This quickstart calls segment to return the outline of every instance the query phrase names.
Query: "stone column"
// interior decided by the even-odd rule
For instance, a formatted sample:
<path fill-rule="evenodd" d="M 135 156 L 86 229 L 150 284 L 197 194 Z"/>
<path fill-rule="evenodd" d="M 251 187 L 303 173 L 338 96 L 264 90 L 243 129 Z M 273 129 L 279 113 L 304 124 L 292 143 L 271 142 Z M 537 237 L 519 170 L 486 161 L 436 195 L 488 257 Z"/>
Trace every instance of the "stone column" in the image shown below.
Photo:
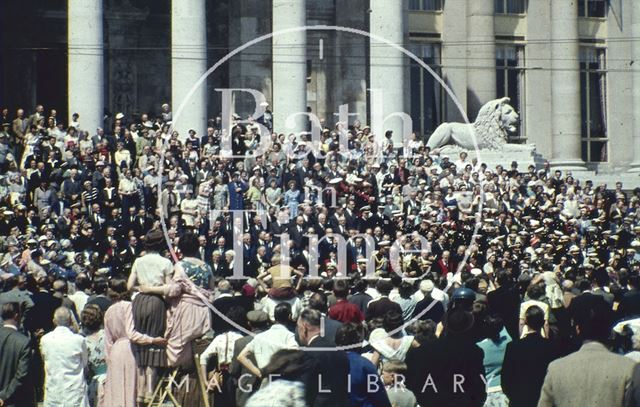
<path fill-rule="evenodd" d="M 175 130 L 179 131 L 181 140 L 186 137 L 189 129 L 194 129 L 200 137 L 206 134 L 207 120 L 207 89 L 205 80 L 186 101 L 185 105 L 179 116 L 177 116 L 179 105 L 184 102 L 190 90 L 207 70 L 206 4 L 205 0 L 171 0 L 171 38 L 172 108 Z"/>
<path fill-rule="evenodd" d="M 507 95 L 496 95 L 496 57 L 494 23 L 494 0 L 475 0 L 468 2 L 467 17 L 468 15 L 467 34 L 468 44 L 467 49 L 467 115 L 471 121 L 475 120 L 479 110 L 486 102 Z"/>
<path fill-rule="evenodd" d="M 80 122 L 82 129 L 94 135 L 96 128 L 104 126 L 104 52 L 103 29 L 103 0 L 68 0 L 68 110 L 70 123 L 72 114 L 76 112 L 80 114 Z"/>
<path fill-rule="evenodd" d="M 585 165 L 581 158 L 581 120 L 579 56 L 578 14 L 576 3 L 569 1 L 551 1 L 551 97 L 552 113 L 551 117 L 552 125 L 552 156 L 551 165 L 566 170 L 585 170 Z"/>
<path fill-rule="evenodd" d="M 301 132 L 307 129 L 308 118 L 304 115 L 307 111 L 307 95 L 306 66 L 307 62 L 306 51 L 307 47 L 306 38 L 307 34 L 305 30 L 301 30 L 284 34 L 275 35 L 272 39 L 272 71 L 273 85 L 272 90 L 273 98 L 272 102 L 273 108 L 274 131 L 281 133 Z M 306 25 L 306 0 L 272 0 L 272 26 L 273 32 L 284 30 L 296 27 L 302 27 Z M 292 116 L 293 126 L 289 128 L 286 124 L 288 116 Z"/>
<path fill-rule="evenodd" d="M 466 66 L 467 50 L 467 35 L 468 29 L 467 24 L 460 24 L 460 16 L 467 16 L 468 0 L 447 0 L 443 5 L 443 27 L 447 27 L 442 31 L 441 62 L 445 68 L 443 73 L 446 74 L 446 81 L 458 101 L 466 110 L 467 102 L 467 87 L 468 79 Z M 463 114 L 454 102 L 454 98 L 447 95 L 443 98 L 446 105 L 442 122 L 464 122 Z"/>
<path fill-rule="evenodd" d="M 631 164 L 630 172 L 640 172 L 640 85 L 640 69 L 634 65 L 633 70 L 632 82 L 633 108 L 633 144 L 634 148 L 633 153 L 633 161 Z M 631 36 L 635 38 L 640 35 L 640 2 L 634 1 L 632 5 L 632 15 Z M 640 57 L 640 41 L 632 41 L 632 59 L 637 62 Z"/>
<path fill-rule="evenodd" d="M 371 128 L 378 141 L 383 140 L 386 130 L 392 130 L 394 145 L 399 146 L 403 141 L 403 118 L 399 115 L 395 115 L 385 120 L 391 113 L 405 113 L 405 75 L 404 54 L 388 45 L 372 38 L 370 42 L 370 78 Z M 383 38 L 397 45 L 404 46 L 404 1 L 370 0 L 370 34 Z"/>

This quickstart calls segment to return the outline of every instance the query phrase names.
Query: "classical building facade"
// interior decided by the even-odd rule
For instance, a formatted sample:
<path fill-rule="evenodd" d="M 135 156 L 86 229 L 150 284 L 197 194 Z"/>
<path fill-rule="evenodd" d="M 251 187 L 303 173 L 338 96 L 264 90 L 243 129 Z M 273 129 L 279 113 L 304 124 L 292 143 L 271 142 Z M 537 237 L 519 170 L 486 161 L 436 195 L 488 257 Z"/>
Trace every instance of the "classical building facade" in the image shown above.
<path fill-rule="evenodd" d="M 295 115 L 291 128 L 301 127 L 306 111 L 330 125 L 336 122 L 341 105 L 348 110 L 350 121 L 368 122 L 378 134 L 389 128 L 400 136 L 406 117 L 411 117 L 411 130 L 426 139 L 442 121 L 463 121 L 461 107 L 472 121 L 484 102 L 507 95 L 522 117 L 520 128 L 511 141 L 517 143 L 535 143 L 540 155 L 558 167 L 612 173 L 640 170 L 640 109 L 640 2 L 630 0 L 135 0 L 27 0 L 21 3 L 4 1 L 0 7 L 2 52 L 0 104 L 12 109 L 42 104 L 67 116 L 77 111 L 88 130 L 102 125 L 104 114 L 158 112 L 163 102 L 170 102 L 175 112 L 183 104 L 179 122 L 202 133 L 208 119 L 221 115 L 222 87 L 259 90 L 274 113 L 275 128 L 286 129 L 286 116 Z M 255 111 L 255 94 L 234 92 L 231 110 L 243 117 Z M 230 57 L 196 87 L 192 87 L 203 74 L 226 56 Z M 255 42 L 235 54 L 233 50 L 251 41 Z M 390 44 L 402 45 L 413 57 Z"/>

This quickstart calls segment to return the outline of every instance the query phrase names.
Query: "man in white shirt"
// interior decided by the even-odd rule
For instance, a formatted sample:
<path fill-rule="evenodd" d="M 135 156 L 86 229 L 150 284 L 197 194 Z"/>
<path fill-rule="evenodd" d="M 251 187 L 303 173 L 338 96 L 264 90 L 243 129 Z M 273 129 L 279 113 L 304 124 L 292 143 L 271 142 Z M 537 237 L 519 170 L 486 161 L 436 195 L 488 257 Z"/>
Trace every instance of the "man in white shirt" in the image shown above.
<path fill-rule="evenodd" d="M 471 164 L 467 159 L 468 155 L 467 152 L 463 151 L 459 153 L 459 159 L 455 161 L 456 169 L 458 173 L 462 173 L 465 169 L 466 165 Z"/>
<path fill-rule="evenodd" d="M 287 299 L 274 299 L 267 296 L 263 302 L 263 306 L 262 310 L 268 313 L 271 321 L 277 321 L 275 317 L 275 310 L 279 304 L 284 304 L 282 303 L 289 304 L 292 315 L 292 319 L 296 319 L 299 315 L 303 308 L 302 302 L 299 297 L 295 296 L 291 298 Z"/>
<path fill-rule="evenodd" d="M 75 304 L 77 312 L 81 313 L 84 308 L 89 297 L 85 290 L 90 289 L 90 282 L 86 274 L 82 273 L 76 277 L 75 286 L 75 291 L 73 294 L 69 294 L 68 297 Z"/>
<path fill-rule="evenodd" d="M 85 338 L 73 332 L 70 328 L 75 324 L 70 310 L 65 307 L 59 307 L 54 314 L 54 323 L 56 327 L 53 331 L 43 336 L 40 343 L 40 347 L 45 366 L 45 385 L 44 406 L 69 406 L 88 407 L 87 386 L 84 374 L 88 359 L 88 352 Z"/>
<path fill-rule="evenodd" d="M 291 321 L 291 306 L 287 303 L 281 303 L 276 306 L 274 311 L 275 323 L 267 330 L 256 335 L 252 341 L 242 350 L 238 356 L 238 361 L 254 375 L 261 379 L 263 378 L 262 369 L 268 365 L 273 354 L 282 349 L 292 349 L 298 347 L 294 334 L 285 325 Z M 251 355 L 255 356 L 256 364 L 251 361 L 249 357 Z"/>
<path fill-rule="evenodd" d="M 527 290 L 527 293 L 529 300 L 522 302 L 520 306 L 519 321 L 521 339 L 529 333 L 528 328 L 525 323 L 526 312 L 528 308 L 534 305 L 539 307 L 543 310 L 545 323 L 541 335 L 546 338 L 548 338 L 549 326 L 548 322 L 549 320 L 550 308 L 548 304 L 539 300 L 545 293 L 545 286 L 539 282 L 537 283 L 532 283 Z"/>

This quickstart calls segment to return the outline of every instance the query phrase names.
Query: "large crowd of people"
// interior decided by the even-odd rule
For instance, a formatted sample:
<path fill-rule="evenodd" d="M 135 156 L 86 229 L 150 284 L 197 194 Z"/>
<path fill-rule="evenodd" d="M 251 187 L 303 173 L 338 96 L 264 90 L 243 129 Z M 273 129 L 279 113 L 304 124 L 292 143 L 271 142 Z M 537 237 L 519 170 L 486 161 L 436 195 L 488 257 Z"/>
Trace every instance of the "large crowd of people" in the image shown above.
<path fill-rule="evenodd" d="M 227 132 L 220 118 L 209 120 L 207 134 L 171 132 L 171 108 L 166 104 L 155 114 L 106 116 L 104 128 L 87 129 L 78 113 L 66 124 L 51 110 L 0 112 L 0 389 L 0 407 L 11 406 L 139 406 L 164 397 L 188 406 L 406 406 L 640 406 L 640 188 L 632 191 L 582 180 L 549 166 L 520 168 L 516 162 L 490 167 L 462 152 L 452 157 L 428 148 L 417 134 L 398 148 L 390 131 L 382 137 L 358 121 L 323 128 L 318 139 L 309 132 L 282 134 L 271 128 L 270 112 L 255 120 L 236 117 Z M 269 151 L 255 154 L 269 137 Z"/>

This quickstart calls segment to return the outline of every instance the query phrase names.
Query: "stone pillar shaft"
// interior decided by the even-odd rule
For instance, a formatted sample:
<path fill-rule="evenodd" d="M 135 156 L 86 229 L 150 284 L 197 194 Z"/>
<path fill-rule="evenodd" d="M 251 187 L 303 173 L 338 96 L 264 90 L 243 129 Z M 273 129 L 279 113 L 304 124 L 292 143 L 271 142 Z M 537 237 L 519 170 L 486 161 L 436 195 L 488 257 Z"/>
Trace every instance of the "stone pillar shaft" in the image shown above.
<path fill-rule="evenodd" d="M 405 113 L 405 74 L 404 55 L 399 51 L 384 43 L 372 38 L 370 42 L 370 74 L 371 128 L 378 141 L 383 140 L 385 132 L 389 129 L 393 131 L 393 143 L 397 146 L 403 142 L 403 119 L 397 113 Z M 383 38 L 397 45 L 404 46 L 404 14 L 403 1 L 375 0 L 370 0 L 370 34 Z M 395 113 L 396 115 L 384 120 L 390 115 Z"/>
<path fill-rule="evenodd" d="M 563 169 L 572 169 L 576 170 L 585 169 L 581 156 L 581 97 L 579 63 L 578 11 L 575 3 L 570 1 L 551 1 L 551 65 L 552 131 L 552 141 L 553 145 L 551 165 Z"/>
<path fill-rule="evenodd" d="M 468 41 L 467 52 L 468 70 L 467 113 L 470 120 L 474 120 L 479 110 L 486 102 L 507 95 L 496 95 L 496 54 L 494 24 L 494 0 L 473 0 L 468 3 Z"/>
<path fill-rule="evenodd" d="M 274 124 L 274 131 L 281 133 L 299 132 L 306 130 L 308 118 L 304 115 L 307 111 L 307 83 L 306 30 L 275 35 L 272 39 L 273 116 Z M 274 32 L 306 25 L 306 0 L 273 0 L 272 7 L 272 27 Z"/>
<path fill-rule="evenodd" d="M 189 92 L 206 71 L 207 65 L 206 4 L 205 0 L 171 0 L 171 53 L 172 95 L 173 128 L 178 131 L 181 139 L 187 138 L 188 130 L 194 129 L 199 137 L 206 135 L 207 119 L 207 90 L 206 81 L 199 85 L 193 94 L 187 98 Z M 185 103 L 183 109 L 178 113 L 181 103 Z"/>
<path fill-rule="evenodd" d="M 104 52 L 103 29 L 103 0 L 68 0 L 68 103 L 69 123 L 74 112 L 80 113 L 79 121 L 82 129 L 94 134 L 97 128 L 104 125 Z"/>

